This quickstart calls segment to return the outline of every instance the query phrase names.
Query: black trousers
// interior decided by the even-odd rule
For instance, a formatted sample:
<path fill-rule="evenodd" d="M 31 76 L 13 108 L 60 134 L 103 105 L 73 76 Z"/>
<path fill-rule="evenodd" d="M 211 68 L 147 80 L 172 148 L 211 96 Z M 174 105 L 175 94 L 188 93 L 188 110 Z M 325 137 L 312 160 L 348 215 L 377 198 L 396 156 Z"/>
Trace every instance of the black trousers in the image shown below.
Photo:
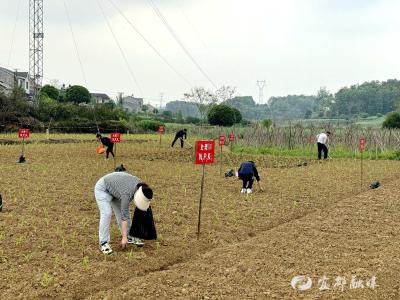
<path fill-rule="evenodd" d="M 175 136 L 175 138 L 173 142 L 172 143 L 171 147 L 173 147 L 175 143 L 179 138 L 180 140 L 181 148 L 183 148 L 184 144 L 183 138 L 181 137 L 179 137 Z"/>
<path fill-rule="evenodd" d="M 318 151 L 318 159 L 320 160 L 322 156 L 322 151 L 324 154 L 324 159 L 327 159 L 328 157 L 328 149 L 326 145 L 321 143 L 317 143 Z"/>
<path fill-rule="evenodd" d="M 253 174 L 244 174 L 243 176 L 242 174 L 240 178 L 243 182 L 243 188 L 247 188 L 252 189 L 253 183 L 254 183 L 254 179 Z"/>
<path fill-rule="evenodd" d="M 107 146 L 106 153 L 106 158 L 107 158 L 109 157 L 109 153 L 111 153 L 114 158 L 115 156 L 113 152 L 113 148 L 114 144 L 112 142 L 111 144 Z"/>

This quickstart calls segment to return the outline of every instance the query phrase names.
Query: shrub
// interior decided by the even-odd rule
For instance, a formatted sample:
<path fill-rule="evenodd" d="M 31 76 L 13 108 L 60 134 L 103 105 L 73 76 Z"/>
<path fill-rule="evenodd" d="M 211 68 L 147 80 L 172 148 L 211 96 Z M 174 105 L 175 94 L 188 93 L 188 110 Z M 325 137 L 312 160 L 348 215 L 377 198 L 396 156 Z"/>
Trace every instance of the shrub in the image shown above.
<path fill-rule="evenodd" d="M 270 119 L 264 119 L 262 122 L 263 126 L 267 128 L 270 128 L 272 124 L 272 120 Z"/>
<path fill-rule="evenodd" d="M 100 132 L 104 133 L 119 132 L 123 133 L 130 129 L 127 125 L 125 121 L 117 121 L 113 120 L 101 121 L 97 123 L 95 121 L 87 119 L 73 119 L 71 120 L 67 120 L 55 122 L 51 124 L 51 130 L 59 132 L 70 133 L 91 133 L 96 134 L 98 125 Z"/>
<path fill-rule="evenodd" d="M 85 87 L 77 85 L 75 85 L 67 88 L 65 97 L 65 101 L 69 102 L 80 103 L 89 103 L 90 101 L 90 94 L 88 90 Z"/>
<path fill-rule="evenodd" d="M 142 120 L 135 123 L 134 126 L 141 130 L 148 132 L 149 131 L 154 131 L 152 132 L 158 131 L 160 125 L 162 125 L 162 123 L 161 122 L 156 120 L 149 119 L 147 120 Z"/>
<path fill-rule="evenodd" d="M 47 95 L 50 98 L 54 100 L 58 100 L 59 96 L 59 90 L 53 86 L 49 85 L 45 85 L 40 89 L 40 93 L 43 94 Z"/>
<path fill-rule="evenodd" d="M 192 124 L 200 124 L 200 121 L 202 121 L 198 118 L 190 116 L 187 116 L 185 119 L 185 123 Z"/>
<path fill-rule="evenodd" d="M 398 112 L 392 112 L 387 115 L 385 120 L 382 125 L 385 128 L 400 128 L 400 113 Z"/>
<path fill-rule="evenodd" d="M 242 119 L 241 113 L 236 109 L 232 108 L 229 106 L 222 104 L 218 105 L 213 105 L 209 111 L 208 114 L 208 120 L 211 125 L 226 126 L 231 126 L 236 123 L 240 122 Z"/>

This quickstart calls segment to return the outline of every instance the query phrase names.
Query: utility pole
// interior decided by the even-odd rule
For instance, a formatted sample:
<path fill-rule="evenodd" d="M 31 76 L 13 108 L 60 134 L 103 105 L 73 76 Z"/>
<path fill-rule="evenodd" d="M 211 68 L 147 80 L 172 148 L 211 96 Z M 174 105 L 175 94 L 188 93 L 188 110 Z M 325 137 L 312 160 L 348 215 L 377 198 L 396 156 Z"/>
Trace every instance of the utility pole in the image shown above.
<path fill-rule="evenodd" d="M 38 94 L 42 84 L 43 74 L 43 41 L 44 37 L 43 26 L 43 0 L 29 0 L 29 76 L 32 81 L 31 84 L 33 86 L 32 90 L 33 98 L 34 103 L 36 103 Z"/>

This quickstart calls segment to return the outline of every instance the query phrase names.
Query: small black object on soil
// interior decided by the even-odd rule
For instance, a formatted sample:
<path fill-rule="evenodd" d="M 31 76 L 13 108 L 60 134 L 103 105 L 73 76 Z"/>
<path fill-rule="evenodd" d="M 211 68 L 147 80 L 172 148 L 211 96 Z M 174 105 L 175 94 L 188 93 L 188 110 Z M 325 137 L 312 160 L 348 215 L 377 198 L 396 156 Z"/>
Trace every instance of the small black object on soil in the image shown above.
<path fill-rule="evenodd" d="M 373 181 L 375 182 L 371 183 L 370 188 L 373 189 L 378 189 L 376 188 L 380 187 L 380 182 L 378 181 Z"/>

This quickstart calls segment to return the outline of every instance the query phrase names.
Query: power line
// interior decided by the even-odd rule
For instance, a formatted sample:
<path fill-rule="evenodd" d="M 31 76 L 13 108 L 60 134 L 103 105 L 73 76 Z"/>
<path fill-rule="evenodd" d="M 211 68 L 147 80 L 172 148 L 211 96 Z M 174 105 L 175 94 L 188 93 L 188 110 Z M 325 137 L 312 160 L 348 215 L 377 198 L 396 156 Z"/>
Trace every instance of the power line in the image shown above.
<path fill-rule="evenodd" d="M 190 86 L 188 87 L 192 87 L 192 84 L 179 72 L 167 61 L 155 47 L 150 42 L 136 27 L 126 16 L 120 9 L 112 0 L 108 0 L 112 5 L 125 20 L 132 28 L 145 42 L 159 57 L 170 69 L 182 79 Z"/>
<path fill-rule="evenodd" d="M 197 37 L 198 39 L 205 49 L 209 50 L 206 44 L 200 34 L 196 27 L 190 19 L 186 13 L 181 3 L 180 4 L 180 0 L 178 0 L 177 3 L 178 7 L 179 7 L 182 14 L 187 22 L 191 27 L 193 31 Z"/>
<path fill-rule="evenodd" d="M 75 37 L 72 25 L 70 18 L 70 16 L 65 0 L 63 2 L 65 11 L 67 18 L 67 22 L 68 20 L 69 27 L 73 41 L 77 57 L 77 58 L 79 62 L 81 72 L 86 86 L 87 86 L 87 82 L 86 77 L 81 59 L 79 52 L 79 51 Z"/>
<path fill-rule="evenodd" d="M 210 77 L 204 70 L 191 54 L 187 48 L 185 46 L 179 37 L 170 25 L 164 16 L 153 1 L 154 0 L 148 0 L 149 3 L 164 25 L 178 44 L 192 62 L 196 67 L 203 75 L 212 85 L 215 89 L 218 89 L 216 85 Z"/>
<path fill-rule="evenodd" d="M 7 67 L 10 67 L 11 58 L 14 47 L 15 37 L 16 28 L 18 21 L 20 13 L 21 5 L 21 0 L 19 0 L 17 6 L 17 12 L 13 29 L 12 34 L 11 46 L 10 49 L 8 59 Z"/>
<path fill-rule="evenodd" d="M 122 48 L 114 32 L 108 19 L 105 14 L 104 10 L 99 0 L 96 0 L 98 7 L 99 7 L 102 14 L 113 37 L 114 40 L 117 45 L 125 63 L 126 67 L 127 67 L 132 79 L 134 83 L 137 87 L 142 97 L 144 96 L 144 94 L 131 68 L 125 53 Z"/>

